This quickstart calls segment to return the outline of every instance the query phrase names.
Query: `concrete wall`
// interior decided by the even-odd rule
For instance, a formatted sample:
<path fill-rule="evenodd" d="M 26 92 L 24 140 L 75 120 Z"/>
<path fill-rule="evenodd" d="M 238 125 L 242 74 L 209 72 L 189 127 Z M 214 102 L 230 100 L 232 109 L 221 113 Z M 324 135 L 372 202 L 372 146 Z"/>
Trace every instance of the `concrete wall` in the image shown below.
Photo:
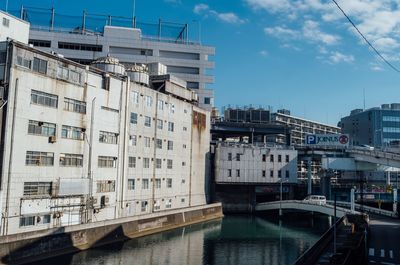
<path fill-rule="evenodd" d="M 28 43 L 29 34 L 29 30 L 30 26 L 28 22 L 24 21 L 13 16 L 5 12 L 0 10 L 0 42 L 5 41 L 9 38 L 24 43 Z"/>

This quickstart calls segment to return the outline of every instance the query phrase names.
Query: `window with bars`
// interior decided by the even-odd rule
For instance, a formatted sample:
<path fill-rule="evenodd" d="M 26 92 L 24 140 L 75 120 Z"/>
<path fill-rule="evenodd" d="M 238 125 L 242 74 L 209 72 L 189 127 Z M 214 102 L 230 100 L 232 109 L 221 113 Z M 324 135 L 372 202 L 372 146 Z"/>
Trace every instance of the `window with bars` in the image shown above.
<path fill-rule="evenodd" d="M 21 56 L 17 56 L 17 60 L 16 64 L 23 67 L 30 69 L 31 67 L 32 61 Z"/>
<path fill-rule="evenodd" d="M 29 120 L 28 129 L 28 134 L 38 135 L 43 136 L 55 136 L 56 134 L 56 124 L 38 121 Z"/>
<path fill-rule="evenodd" d="M 46 74 L 47 72 L 47 61 L 34 57 L 32 70 L 39 73 Z"/>
<path fill-rule="evenodd" d="M 168 188 L 172 188 L 172 178 L 167 178 L 166 181 L 166 187 Z"/>
<path fill-rule="evenodd" d="M 145 96 L 145 103 L 146 107 L 151 107 L 152 105 L 152 97 L 150 96 Z"/>
<path fill-rule="evenodd" d="M 115 168 L 117 163 L 117 157 L 105 156 L 99 156 L 98 159 L 98 167 L 101 168 Z"/>
<path fill-rule="evenodd" d="M 66 67 L 60 66 L 58 66 L 57 69 L 57 78 L 70 81 L 79 84 L 81 80 L 81 74 L 76 71 L 73 70 Z"/>
<path fill-rule="evenodd" d="M 142 179 L 142 189 L 149 189 L 149 180 L 147 179 Z"/>
<path fill-rule="evenodd" d="M 157 102 L 157 106 L 158 110 L 161 110 L 161 112 L 164 108 L 164 104 L 163 100 L 158 100 Z"/>
<path fill-rule="evenodd" d="M 52 182 L 24 182 L 24 188 L 23 195 L 26 196 L 36 196 L 51 195 L 52 189 Z"/>
<path fill-rule="evenodd" d="M 36 216 L 22 216 L 24 217 L 20 217 L 20 227 L 33 226 L 35 225 Z"/>
<path fill-rule="evenodd" d="M 48 152 L 31 151 L 27 151 L 26 154 L 26 165 L 31 166 L 53 166 L 54 164 L 54 153 Z"/>
<path fill-rule="evenodd" d="M 113 180 L 100 180 L 102 181 L 97 181 L 97 193 L 110 192 L 114 192 L 115 190 L 115 181 Z"/>
<path fill-rule="evenodd" d="M 62 125 L 61 137 L 63 138 L 70 139 L 78 140 L 82 140 L 84 139 L 84 135 L 85 129 L 83 128 L 76 127 L 64 125 Z"/>
<path fill-rule="evenodd" d="M 174 132 L 174 122 L 168 122 L 168 131 L 173 132 Z"/>
<path fill-rule="evenodd" d="M 147 116 L 145 116 L 144 126 L 149 127 L 151 127 L 151 117 Z"/>
<path fill-rule="evenodd" d="M 167 159 L 167 167 L 168 169 L 172 169 L 173 167 L 173 160 L 171 159 Z"/>
<path fill-rule="evenodd" d="M 162 167 L 162 159 L 157 158 L 156 161 L 156 168 L 161 169 Z"/>
<path fill-rule="evenodd" d="M 162 139 L 156 139 L 156 146 L 158 149 L 162 149 Z"/>
<path fill-rule="evenodd" d="M 55 108 L 59 107 L 58 106 L 58 96 L 56 95 L 51 94 L 39 91 L 33 90 L 31 92 L 31 103 L 34 104 L 50 107 Z"/>
<path fill-rule="evenodd" d="M 137 113 L 135 113 L 131 112 L 130 119 L 130 123 L 133 124 L 137 124 L 138 118 L 138 117 Z"/>
<path fill-rule="evenodd" d="M 149 147 L 148 148 L 151 146 L 150 137 L 144 137 L 144 143 L 145 147 Z"/>
<path fill-rule="evenodd" d="M 155 178 L 155 187 L 156 189 L 160 189 L 161 187 L 161 179 L 157 178 L 156 180 Z"/>
<path fill-rule="evenodd" d="M 163 120 L 159 119 L 157 119 L 157 128 L 162 130 L 163 128 Z"/>
<path fill-rule="evenodd" d="M 60 166 L 77 167 L 82 167 L 83 165 L 83 155 L 77 154 L 60 154 L 60 156 L 59 160 Z"/>
<path fill-rule="evenodd" d="M 167 143 L 167 150 L 173 150 L 173 141 L 170 141 L 170 139 Z"/>
<path fill-rule="evenodd" d="M 136 157 L 129 157 L 128 160 L 128 167 L 131 168 L 135 168 L 136 166 Z"/>
<path fill-rule="evenodd" d="M 148 158 L 143 158 L 143 168 L 150 168 L 150 159 Z"/>
<path fill-rule="evenodd" d="M 134 190 L 135 188 L 135 179 L 128 179 L 128 190 Z"/>
<path fill-rule="evenodd" d="M 113 144 L 117 144 L 118 140 L 118 134 L 116 133 L 101 131 L 99 133 L 99 142 L 104 143 Z"/>
<path fill-rule="evenodd" d="M 132 91 L 132 101 L 134 104 L 138 104 L 139 102 L 139 92 L 135 91 Z"/>
<path fill-rule="evenodd" d="M 64 98 L 64 110 L 78 113 L 85 114 L 86 114 L 86 102 L 81 101 L 69 98 Z"/>

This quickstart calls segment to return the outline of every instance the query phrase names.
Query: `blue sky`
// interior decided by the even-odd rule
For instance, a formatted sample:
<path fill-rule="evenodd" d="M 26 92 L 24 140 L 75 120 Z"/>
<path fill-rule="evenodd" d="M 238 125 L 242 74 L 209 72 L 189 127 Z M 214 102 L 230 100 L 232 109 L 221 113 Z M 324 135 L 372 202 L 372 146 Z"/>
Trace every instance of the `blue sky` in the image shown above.
<path fill-rule="evenodd" d="M 213 57 L 216 67 L 212 72 L 215 76 L 215 83 L 208 87 L 215 89 L 215 103 L 217 107 L 232 105 L 271 105 L 275 111 L 280 108 L 290 109 L 293 115 L 334 125 L 354 108 L 363 108 L 363 93 L 365 89 L 365 102 L 366 108 L 378 106 L 383 103 L 400 102 L 400 74 L 387 67 L 365 44 L 332 2 L 327 0 L 149 0 L 136 0 L 136 15 L 139 21 L 157 22 L 159 18 L 189 24 L 191 39 L 198 40 L 199 23 L 201 27 L 201 43 L 216 47 L 216 53 Z M 400 68 L 400 2 L 395 0 L 337 0 L 343 9 L 353 20 L 370 41 L 392 64 Z M 115 0 L 111 2 L 104 0 L 30 0 L 9 0 L 8 10 L 19 9 L 21 5 L 43 7 L 51 7 L 53 1 L 57 13 L 74 14 L 81 14 L 84 9 L 88 12 L 126 16 L 132 16 L 132 0 Z M 6 0 L 0 0 L 3 10 L 6 4 Z"/>

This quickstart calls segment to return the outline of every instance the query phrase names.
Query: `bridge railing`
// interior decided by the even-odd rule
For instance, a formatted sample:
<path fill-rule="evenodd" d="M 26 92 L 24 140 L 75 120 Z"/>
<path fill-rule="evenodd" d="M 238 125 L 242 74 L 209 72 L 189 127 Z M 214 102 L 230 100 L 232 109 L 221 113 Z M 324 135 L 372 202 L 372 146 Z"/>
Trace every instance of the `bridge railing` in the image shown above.
<path fill-rule="evenodd" d="M 301 255 L 293 264 L 294 265 L 308 265 L 315 264 L 318 259 L 320 258 L 321 254 L 326 248 L 330 243 L 332 241 L 334 230 L 334 226 L 337 229 L 344 224 L 345 217 L 342 217 L 323 234 L 318 241 Z"/>
<path fill-rule="evenodd" d="M 374 207 L 366 206 L 358 204 L 355 204 L 355 210 L 359 210 L 363 209 L 366 212 L 375 214 L 380 215 L 392 217 L 392 218 L 396 218 L 397 216 L 397 214 L 392 211 L 385 210 Z M 336 202 L 337 206 L 342 207 L 350 208 L 351 207 L 351 203 L 349 202 L 338 201 Z M 333 205 L 334 203 L 334 201 L 327 201 L 327 204 Z"/>

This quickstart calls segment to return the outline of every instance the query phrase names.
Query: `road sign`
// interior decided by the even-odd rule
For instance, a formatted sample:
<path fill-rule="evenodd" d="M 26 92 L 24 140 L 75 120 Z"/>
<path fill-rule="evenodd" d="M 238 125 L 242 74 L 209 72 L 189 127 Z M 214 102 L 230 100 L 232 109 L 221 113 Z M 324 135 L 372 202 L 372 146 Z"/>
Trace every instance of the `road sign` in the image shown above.
<path fill-rule="evenodd" d="M 349 144 L 349 135 L 345 134 L 310 134 L 306 136 L 306 145 L 311 146 L 340 147 L 347 147 Z"/>

